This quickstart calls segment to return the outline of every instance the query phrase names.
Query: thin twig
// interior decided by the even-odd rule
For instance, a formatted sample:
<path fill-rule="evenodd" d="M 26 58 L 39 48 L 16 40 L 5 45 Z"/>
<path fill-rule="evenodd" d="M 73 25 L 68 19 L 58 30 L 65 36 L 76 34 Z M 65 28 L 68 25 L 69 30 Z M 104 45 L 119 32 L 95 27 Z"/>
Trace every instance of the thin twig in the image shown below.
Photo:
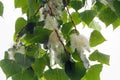
<path fill-rule="evenodd" d="M 17 34 L 16 38 L 16 42 L 18 42 L 19 41 L 19 37 L 23 31 L 27 26 L 25 26 L 28 24 L 25 24 L 25 25 Z M 33 17 L 36 16 L 40 9 L 43 5 L 40 5 L 36 11 L 35 12 L 33 16 Z"/>
<path fill-rule="evenodd" d="M 37 15 L 37 14 L 39 11 L 42 6 L 43 8 L 43 5 L 39 5 L 38 9 L 36 10 L 33 16 Z"/>
<path fill-rule="evenodd" d="M 49 4 L 49 0 L 46 0 L 46 2 L 50 10 L 50 13 L 49 13 L 52 17 L 53 15 L 53 13 L 51 8 Z"/>
<path fill-rule="evenodd" d="M 61 39 L 61 38 L 57 30 L 55 28 L 55 31 L 59 40 L 62 45 L 67 56 L 67 59 L 70 60 L 70 54 L 67 50 L 62 40 Z"/>
<path fill-rule="evenodd" d="M 65 0 L 65 3 L 67 11 L 72 23 L 75 29 L 76 33 L 78 33 L 76 26 L 71 15 L 69 11 L 68 4 L 67 0 Z"/>

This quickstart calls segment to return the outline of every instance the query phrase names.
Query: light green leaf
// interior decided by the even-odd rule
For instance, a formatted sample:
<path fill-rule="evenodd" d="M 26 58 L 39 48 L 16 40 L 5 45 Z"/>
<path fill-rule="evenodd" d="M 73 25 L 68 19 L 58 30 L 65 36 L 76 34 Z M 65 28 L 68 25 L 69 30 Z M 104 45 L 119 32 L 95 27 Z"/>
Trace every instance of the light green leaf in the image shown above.
<path fill-rule="evenodd" d="M 65 9 L 62 13 L 62 18 L 61 18 L 63 22 L 63 23 L 67 23 L 67 16 L 68 18 L 67 11 Z"/>
<path fill-rule="evenodd" d="M 99 23 L 94 20 L 90 23 L 89 27 L 95 29 L 93 30 L 97 30 L 100 31 L 101 29 L 101 27 Z"/>
<path fill-rule="evenodd" d="M 95 30 L 91 33 L 90 40 L 90 46 L 93 47 L 94 47 L 104 42 L 105 40 L 105 39 L 99 31 Z"/>
<path fill-rule="evenodd" d="M 0 63 L 0 67 L 1 67 L 3 71 L 6 75 L 7 78 L 21 71 L 21 67 L 14 61 L 13 60 L 3 59 L 5 60 L 1 60 Z"/>
<path fill-rule="evenodd" d="M 45 79 L 46 77 L 46 80 L 69 80 L 68 76 L 66 74 L 63 69 L 49 69 L 51 70 L 47 70 L 44 74 Z"/>
<path fill-rule="evenodd" d="M 97 64 L 90 67 L 90 68 L 85 75 L 81 80 L 100 80 L 100 72 L 102 71 L 102 67 L 104 67 L 100 64 Z"/>
<path fill-rule="evenodd" d="M 27 22 L 24 18 L 21 17 L 17 19 L 15 23 L 15 34 L 16 34 L 25 26 Z"/>
<path fill-rule="evenodd" d="M 75 0 L 71 0 L 70 2 L 70 6 L 77 11 L 81 8 L 83 7 L 83 5 L 82 1 Z"/>
<path fill-rule="evenodd" d="M 80 16 L 79 18 L 79 13 L 78 12 L 74 12 L 70 15 L 72 16 L 72 20 L 74 21 L 75 25 L 79 24 L 81 21 Z"/>
<path fill-rule="evenodd" d="M 34 73 L 32 69 L 30 68 L 23 70 L 20 72 L 12 76 L 12 80 L 38 80 L 37 77 L 34 76 Z"/>
<path fill-rule="evenodd" d="M 109 65 L 109 62 L 110 56 L 102 53 L 97 50 L 95 50 L 89 57 L 90 60 L 93 61 L 97 61 L 103 64 L 105 64 Z"/>
<path fill-rule="evenodd" d="M 106 25 L 107 26 L 111 24 L 116 20 L 117 20 L 117 17 L 115 13 L 114 14 L 114 10 L 113 12 L 110 8 L 106 8 L 100 12 L 99 16 L 100 20 L 102 20 Z"/>
<path fill-rule="evenodd" d="M 14 0 L 14 4 L 15 8 L 22 8 L 22 13 L 26 13 L 28 10 L 28 0 Z"/>
<path fill-rule="evenodd" d="M 3 8 L 3 4 L 0 0 L 0 16 L 4 15 L 3 14 L 4 6 Z"/>
<path fill-rule="evenodd" d="M 44 71 L 46 65 L 46 61 L 44 57 L 41 58 L 37 59 L 36 59 L 34 64 L 32 64 L 32 68 L 33 68 L 35 74 L 39 77 L 41 77 Z"/>
<path fill-rule="evenodd" d="M 52 31 L 50 31 L 50 30 L 39 27 L 35 27 L 37 28 L 35 29 L 34 34 L 27 34 L 26 37 L 22 40 L 24 41 L 26 45 L 28 45 L 32 43 L 39 43 L 37 42 L 41 43 L 44 43 L 48 41 L 49 37 L 49 36 Z"/>
<path fill-rule="evenodd" d="M 120 19 L 117 19 L 113 24 L 113 29 L 115 29 L 120 26 Z"/>
<path fill-rule="evenodd" d="M 70 77 L 71 80 L 81 80 L 81 78 L 85 75 L 86 71 L 85 66 L 84 68 L 83 62 L 79 61 L 81 62 L 75 62 L 67 61 L 65 64 L 65 70 L 66 74 Z"/>
<path fill-rule="evenodd" d="M 96 15 L 96 11 L 94 10 L 85 10 L 84 12 L 80 13 L 80 17 L 82 21 L 84 21 L 88 26 L 89 24 L 92 20 L 93 20 Z"/>

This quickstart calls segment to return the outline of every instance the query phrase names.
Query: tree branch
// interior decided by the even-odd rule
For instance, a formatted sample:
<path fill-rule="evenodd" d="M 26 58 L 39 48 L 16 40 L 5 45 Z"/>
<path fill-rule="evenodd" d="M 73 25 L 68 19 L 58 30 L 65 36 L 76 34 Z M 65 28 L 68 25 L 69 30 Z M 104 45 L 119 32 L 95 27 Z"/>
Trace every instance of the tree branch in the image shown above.
<path fill-rule="evenodd" d="M 55 31 L 59 40 L 62 45 L 67 56 L 67 59 L 70 60 L 70 54 L 67 50 L 62 40 L 61 39 L 61 38 L 57 30 L 55 28 Z"/>

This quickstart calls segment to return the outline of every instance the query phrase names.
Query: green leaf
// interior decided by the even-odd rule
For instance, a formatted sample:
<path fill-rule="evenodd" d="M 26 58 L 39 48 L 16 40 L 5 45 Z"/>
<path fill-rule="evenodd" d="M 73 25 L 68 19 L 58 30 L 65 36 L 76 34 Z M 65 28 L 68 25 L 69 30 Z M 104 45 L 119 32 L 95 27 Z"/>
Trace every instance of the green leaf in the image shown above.
<path fill-rule="evenodd" d="M 70 2 L 70 6 L 76 10 L 77 11 L 83 7 L 83 5 L 82 1 L 75 0 L 71 0 Z"/>
<path fill-rule="evenodd" d="M 120 19 L 117 19 L 113 24 L 113 29 L 117 29 L 115 28 L 119 27 L 120 23 Z"/>
<path fill-rule="evenodd" d="M 1 67 L 3 71 L 6 75 L 7 78 L 21 71 L 21 67 L 14 61 L 13 60 L 3 59 L 5 60 L 1 60 L 0 63 L 0 67 Z"/>
<path fill-rule="evenodd" d="M 44 78 L 45 76 L 46 80 L 69 80 L 68 76 L 66 74 L 63 69 L 51 69 L 47 70 L 44 74 Z"/>
<path fill-rule="evenodd" d="M 4 6 L 3 8 L 3 4 L 0 0 L 0 16 L 4 15 L 3 14 Z"/>
<path fill-rule="evenodd" d="M 72 20 L 74 21 L 75 25 L 79 24 L 81 21 L 80 16 L 79 18 L 79 13 L 78 12 L 74 12 L 70 15 L 72 16 Z"/>
<path fill-rule="evenodd" d="M 115 12 L 120 19 L 120 8 L 119 10 L 120 6 L 120 1 L 118 0 L 114 0 L 113 4 L 115 11 Z"/>
<path fill-rule="evenodd" d="M 89 24 L 92 20 L 93 20 L 96 15 L 96 11 L 94 10 L 85 10 L 85 11 L 80 13 L 80 17 L 82 21 L 84 21 L 88 26 Z"/>
<path fill-rule="evenodd" d="M 83 62 L 75 62 L 67 61 L 65 64 L 65 70 L 66 74 L 70 77 L 71 80 L 81 80 L 81 78 L 85 75 L 86 71 L 85 66 L 84 68 Z"/>
<path fill-rule="evenodd" d="M 34 72 L 33 72 L 32 68 L 27 68 L 29 69 L 23 70 L 20 72 L 12 76 L 12 80 L 38 80 L 37 77 L 34 76 Z"/>
<path fill-rule="evenodd" d="M 33 62 L 34 62 L 34 58 L 29 57 L 24 55 L 24 54 L 19 53 L 15 53 L 14 57 L 17 64 L 19 64 L 19 66 L 23 67 L 21 68 L 26 68 L 30 67 Z"/>
<path fill-rule="evenodd" d="M 102 67 L 104 67 L 100 64 L 97 64 L 90 67 L 90 68 L 85 75 L 81 80 L 100 80 L 100 72 L 102 71 Z"/>
<path fill-rule="evenodd" d="M 4 58 L 5 59 L 9 59 L 9 55 L 8 51 L 5 51 Z"/>
<path fill-rule="evenodd" d="M 102 3 L 100 1 L 100 0 L 96 0 L 96 2 L 94 6 L 93 5 L 93 9 L 97 11 L 98 14 L 102 9 L 104 9 L 106 6 Z"/>
<path fill-rule="evenodd" d="M 101 24 L 100 26 L 99 22 L 97 22 L 94 20 L 90 23 L 89 27 L 95 29 L 93 30 L 97 30 L 100 31 L 101 29 Z"/>
<path fill-rule="evenodd" d="M 16 34 L 25 26 L 27 22 L 24 18 L 21 17 L 17 19 L 15 23 L 15 34 Z"/>
<path fill-rule="evenodd" d="M 49 37 L 49 36 L 52 31 L 50 31 L 50 30 L 39 27 L 36 27 L 35 30 L 34 34 L 27 34 L 23 40 L 24 41 L 26 45 L 28 45 L 32 43 L 39 43 L 37 42 L 41 43 L 44 43 L 48 41 Z"/>
<path fill-rule="evenodd" d="M 90 60 L 93 61 L 97 61 L 103 64 L 105 64 L 109 65 L 109 62 L 110 56 L 102 53 L 97 50 L 95 50 L 89 57 Z"/>
<path fill-rule="evenodd" d="M 14 0 L 14 4 L 15 8 L 22 8 L 22 13 L 26 13 L 28 10 L 28 0 Z"/>
<path fill-rule="evenodd" d="M 73 27 L 71 22 L 70 22 L 63 24 L 63 25 L 61 30 L 63 34 L 68 35 L 72 28 Z"/>
<path fill-rule="evenodd" d="M 99 15 L 100 20 L 102 20 L 106 25 L 107 26 L 111 24 L 116 20 L 117 20 L 117 17 L 115 13 L 109 8 L 105 8 L 104 11 L 103 9 Z"/>
<path fill-rule="evenodd" d="M 29 18 L 34 15 L 35 10 L 34 9 L 34 0 L 28 0 L 28 6 L 29 14 Z"/>
<path fill-rule="evenodd" d="M 90 46 L 93 47 L 94 47 L 104 42 L 105 40 L 105 39 L 99 31 L 95 30 L 91 33 L 90 40 Z"/>
<path fill-rule="evenodd" d="M 62 13 L 62 18 L 61 18 L 63 22 L 63 23 L 67 23 L 67 16 L 68 18 L 67 11 L 65 9 Z"/>
<path fill-rule="evenodd" d="M 32 64 L 32 67 L 35 73 L 38 77 L 41 77 L 45 68 L 46 64 L 46 61 L 44 57 L 38 59 L 36 59 L 34 64 Z"/>
<path fill-rule="evenodd" d="M 39 51 L 39 45 L 37 44 L 32 44 L 28 46 L 25 48 L 25 54 L 29 56 L 35 56 Z"/>

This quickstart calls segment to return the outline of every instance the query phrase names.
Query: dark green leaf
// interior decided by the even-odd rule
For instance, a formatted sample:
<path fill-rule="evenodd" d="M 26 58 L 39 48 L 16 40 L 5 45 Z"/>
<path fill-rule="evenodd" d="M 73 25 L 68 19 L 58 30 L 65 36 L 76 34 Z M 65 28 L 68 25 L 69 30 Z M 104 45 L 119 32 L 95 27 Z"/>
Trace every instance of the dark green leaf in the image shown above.
<path fill-rule="evenodd" d="M 46 61 L 44 57 L 38 59 L 36 59 L 34 64 L 32 64 L 32 67 L 35 73 L 38 77 L 41 77 L 45 68 L 46 64 Z"/>
<path fill-rule="evenodd" d="M 0 0 L 0 16 L 4 15 L 3 14 L 3 13 L 4 8 L 2 2 Z"/>
<path fill-rule="evenodd" d="M 102 20 L 107 26 L 111 24 L 116 20 L 117 20 L 117 17 L 115 13 L 109 8 L 105 8 L 104 11 L 103 9 L 99 15 L 100 20 Z"/>
<path fill-rule="evenodd" d="M 45 23 L 44 21 L 39 21 L 41 22 L 37 22 L 36 25 L 37 26 L 44 27 Z"/>
<path fill-rule="evenodd" d="M 83 7 L 83 5 L 82 1 L 75 0 L 71 0 L 70 2 L 70 6 L 76 10 L 77 11 Z"/>
<path fill-rule="evenodd" d="M 42 43 L 44 43 L 48 41 L 49 37 L 49 36 L 52 31 L 50 31 L 50 30 L 38 27 L 36 27 L 35 30 L 34 34 L 27 34 L 25 38 L 22 40 L 25 41 L 26 45 L 28 44 L 29 45 L 31 43 L 39 43 L 37 42 Z"/>
<path fill-rule="evenodd" d="M 21 71 L 21 67 L 14 61 L 13 60 L 3 59 L 5 60 L 1 60 L 0 63 L 0 67 L 1 67 L 3 71 L 6 75 L 7 78 Z"/>
<path fill-rule="evenodd" d="M 65 70 L 66 74 L 70 77 L 71 80 L 81 80 L 81 78 L 85 75 L 86 71 L 85 66 L 84 68 L 83 62 L 75 62 L 67 61 L 65 64 Z"/>
<path fill-rule="evenodd" d="M 29 18 L 34 15 L 35 12 L 34 7 L 34 0 L 28 0 L 28 8 L 29 14 Z"/>
<path fill-rule="evenodd" d="M 23 70 L 20 72 L 12 76 L 12 80 L 38 80 L 34 75 L 34 73 L 32 69 L 33 68 L 29 68 L 25 70 Z"/>
<path fill-rule="evenodd" d="M 79 24 L 81 21 L 80 16 L 79 18 L 79 13 L 78 12 L 74 12 L 70 15 L 72 16 L 72 20 L 74 21 L 75 25 Z"/>
<path fill-rule="evenodd" d="M 119 18 L 120 18 L 120 8 L 119 10 L 120 6 L 120 1 L 116 0 L 114 0 L 113 5 L 116 13 Z"/>
<path fill-rule="evenodd" d="M 105 39 L 99 31 L 95 30 L 91 33 L 90 40 L 90 46 L 93 47 L 94 47 L 104 42 L 105 40 Z"/>
<path fill-rule="evenodd" d="M 104 4 L 99 1 L 101 0 L 96 0 L 96 2 L 94 6 L 93 7 L 97 12 L 98 13 L 107 6 L 104 5 Z"/>
<path fill-rule="evenodd" d="M 29 56 L 35 56 L 39 51 L 39 45 L 37 44 L 32 44 L 28 46 L 25 48 L 25 54 Z"/>
<path fill-rule="evenodd" d="M 5 50 L 4 59 L 9 59 L 9 53 L 6 51 Z"/>
<path fill-rule="evenodd" d="M 63 24 L 62 29 L 61 28 L 62 33 L 68 35 L 72 28 L 72 23 L 71 22 Z"/>
<path fill-rule="evenodd" d="M 97 61 L 103 64 L 105 64 L 109 65 L 109 62 L 110 56 L 99 52 L 98 50 L 94 51 L 89 57 L 89 59 L 93 61 Z"/>
<path fill-rule="evenodd" d="M 96 11 L 94 10 L 85 10 L 84 12 L 80 13 L 80 17 L 82 21 L 84 21 L 88 26 L 89 24 L 93 19 L 96 15 Z"/>
<path fill-rule="evenodd" d="M 34 32 L 34 28 L 36 25 L 36 23 L 32 22 L 28 22 L 30 23 L 27 23 L 26 27 L 25 27 L 27 31 L 31 34 L 35 33 Z"/>
<path fill-rule="evenodd" d="M 101 25 L 97 22 L 93 20 L 90 24 L 89 27 L 95 29 L 93 30 L 97 30 L 100 31 L 101 29 Z"/>
<path fill-rule="evenodd" d="M 17 64 L 20 64 L 18 65 L 24 68 L 27 68 L 31 66 L 31 65 L 34 61 L 34 58 L 29 57 L 24 55 L 24 54 L 19 53 L 15 53 L 14 57 Z"/>
<path fill-rule="evenodd" d="M 46 77 L 46 80 L 69 80 L 68 76 L 66 74 L 63 69 L 49 69 L 51 70 L 47 70 L 44 74 L 45 79 Z"/>
<path fill-rule="evenodd" d="M 102 71 L 102 67 L 104 67 L 100 64 L 97 64 L 90 67 L 90 68 L 85 75 L 81 80 L 100 80 L 100 72 Z"/>

